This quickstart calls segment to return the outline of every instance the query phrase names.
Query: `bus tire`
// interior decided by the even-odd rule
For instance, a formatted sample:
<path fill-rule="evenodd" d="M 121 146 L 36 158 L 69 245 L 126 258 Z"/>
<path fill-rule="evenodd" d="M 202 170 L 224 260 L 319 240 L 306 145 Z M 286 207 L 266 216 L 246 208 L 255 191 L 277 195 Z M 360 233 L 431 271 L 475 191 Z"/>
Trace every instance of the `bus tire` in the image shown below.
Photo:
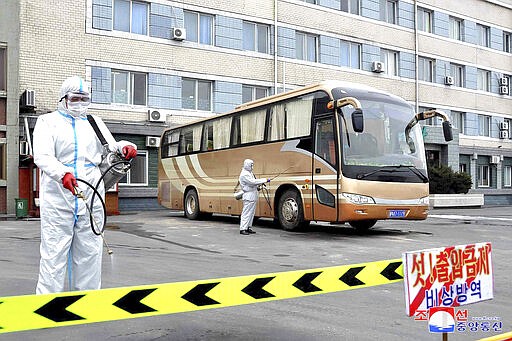
<path fill-rule="evenodd" d="M 375 225 L 377 221 L 372 219 L 370 220 L 366 220 L 350 221 L 349 224 L 357 230 L 360 231 L 365 231 L 369 229 Z"/>
<path fill-rule="evenodd" d="M 196 220 L 199 219 L 200 214 L 200 210 L 198 196 L 197 191 L 194 189 L 190 189 L 192 190 L 187 191 L 184 201 L 184 209 L 185 215 L 188 219 L 192 220 Z"/>
<path fill-rule="evenodd" d="M 310 223 L 304 220 L 304 215 L 302 203 L 300 195 L 296 190 L 289 189 L 284 192 L 281 196 L 278 203 L 278 209 L 277 216 L 279 223 L 284 230 L 291 231 L 298 230 L 306 226 Z"/>

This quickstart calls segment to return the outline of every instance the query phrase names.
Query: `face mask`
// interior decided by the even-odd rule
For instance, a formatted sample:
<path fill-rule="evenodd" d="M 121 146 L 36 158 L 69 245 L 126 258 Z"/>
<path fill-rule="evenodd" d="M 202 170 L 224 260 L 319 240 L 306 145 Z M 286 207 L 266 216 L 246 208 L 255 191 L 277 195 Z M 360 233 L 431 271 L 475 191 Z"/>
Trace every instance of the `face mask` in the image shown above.
<path fill-rule="evenodd" d="M 73 116 L 77 117 L 82 115 L 86 113 L 88 105 L 84 105 L 84 103 L 80 102 L 73 102 L 67 101 L 67 106 L 69 111 Z"/>

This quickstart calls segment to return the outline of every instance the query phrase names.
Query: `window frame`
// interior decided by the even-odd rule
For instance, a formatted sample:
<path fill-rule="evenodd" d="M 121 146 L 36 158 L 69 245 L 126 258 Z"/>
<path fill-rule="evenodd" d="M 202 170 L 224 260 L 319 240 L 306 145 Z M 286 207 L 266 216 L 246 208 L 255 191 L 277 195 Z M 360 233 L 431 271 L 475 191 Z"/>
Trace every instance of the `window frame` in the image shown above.
<path fill-rule="evenodd" d="M 454 40 L 463 41 L 464 33 L 464 19 L 457 17 L 453 16 L 449 16 L 449 37 Z"/>
<path fill-rule="evenodd" d="M 435 59 L 419 56 L 418 61 L 419 66 L 418 69 L 418 80 L 428 82 L 432 83 L 434 81 L 435 77 Z M 427 66 L 429 70 L 425 75 L 425 70 L 426 72 L 427 71 Z"/>
<path fill-rule="evenodd" d="M 341 0 L 340 3 L 340 11 L 347 13 L 349 13 L 355 15 L 360 15 L 361 11 L 361 1 L 359 0 Z M 353 8 L 356 7 L 355 9 Z"/>
<path fill-rule="evenodd" d="M 242 103 L 246 103 L 249 102 L 263 98 L 268 97 L 269 91 L 268 87 L 254 86 L 255 85 L 242 84 Z M 249 100 L 244 100 L 244 89 L 247 89 L 251 91 L 251 99 Z M 264 96 L 258 96 L 257 92 L 258 90 L 263 91 L 265 92 Z"/>
<path fill-rule="evenodd" d="M 113 5 L 112 12 L 112 29 L 116 31 L 127 32 L 127 33 L 143 35 L 148 36 L 149 34 L 149 13 L 150 11 L 148 3 L 143 1 L 125 0 L 114 0 L 112 4 Z M 116 2 L 122 2 L 129 3 L 128 16 L 129 21 L 128 24 L 128 31 L 120 29 L 116 29 Z M 134 3 L 145 6 L 145 10 L 146 14 L 145 22 L 146 24 L 144 28 L 144 33 L 134 32 L 133 25 L 133 7 Z"/>
<path fill-rule="evenodd" d="M 126 187 L 147 187 L 149 184 L 149 151 L 147 150 L 137 150 L 137 158 L 134 160 L 139 162 L 143 154 L 145 158 L 144 165 L 144 176 L 145 182 L 143 183 L 131 183 L 131 179 L 130 178 L 132 170 L 131 167 L 128 171 L 126 175 L 123 179 L 126 178 L 127 182 L 119 182 L 119 186 Z"/>
<path fill-rule="evenodd" d="M 398 51 L 385 49 L 381 49 L 381 58 L 384 63 L 385 67 L 385 74 L 393 76 L 399 76 L 399 53 Z M 390 65 L 393 65 L 392 72 L 390 72 Z M 392 63 L 390 63 L 390 59 L 392 59 Z"/>
<path fill-rule="evenodd" d="M 479 136 L 490 137 L 491 135 L 491 117 L 492 116 L 479 114 L 478 117 L 478 130 Z"/>
<path fill-rule="evenodd" d="M 433 11 L 429 9 L 421 7 L 418 7 L 418 30 L 421 31 L 428 33 L 433 33 Z"/>
<path fill-rule="evenodd" d="M 390 24 L 398 24 L 398 11 L 399 13 L 398 4 L 398 0 L 385 0 L 384 17 L 384 21 Z"/>
<path fill-rule="evenodd" d="M 111 69 L 111 96 L 110 96 L 112 104 L 131 105 L 143 106 L 147 106 L 148 98 L 148 74 L 143 72 L 136 72 L 117 69 Z M 127 96 L 128 103 L 115 101 L 114 92 L 115 94 L 114 88 L 116 85 L 114 74 L 127 74 L 127 82 L 126 86 Z M 136 75 L 144 75 L 145 84 L 144 93 L 144 104 L 135 104 L 134 99 L 136 98 L 135 93 L 135 79 L 134 79 Z"/>
<path fill-rule="evenodd" d="M 477 90 L 485 91 L 489 93 L 491 89 L 490 85 L 491 81 L 491 71 L 483 69 L 477 69 Z"/>
<path fill-rule="evenodd" d="M 512 34 L 511 32 L 503 31 L 503 51 L 508 53 L 512 53 Z"/>
<path fill-rule="evenodd" d="M 183 77 L 182 80 L 181 94 L 182 96 L 182 110 L 192 110 L 199 111 L 212 112 L 213 106 L 213 81 L 193 78 Z M 184 103 L 183 98 L 185 97 L 183 94 L 183 81 L 194 81 L 194 108 L 189 108 L 184 107 Z M 199 108 L 199 83 L 209 84 L 209 105 L 208 103 L 209 109 L 205 110 Z"/>
<path fill-rule="evenodd" d="M 490 171 L 490 167 L 488 164 L 484 165 L 480 164 L 477 169 L 478 169 L 477 180 L 478 187 L 490 188 L 490 177 L 491 176 Z M 485 172 L 485 179 L 483 176 Z M 483 170 L 487 169 L 486 170 L 486 171 Z"/>
<path fill-rule="evenodd" d="M 503 187 L 512 187 L 512 166 L 508 165 L 505 165 L 503 168 Z"/>
<path fill-rule="evenodd" d="M 200 12 L 192 11 L 188 10 L 184 10 L 184 26 L 187 31 L 187 41 L 195 42 L 196 43 L 206 45 L 214 45 L 215 31 L 214 33 L 215 25 L 215 16 L 213 15 Z M 210 33 L 208 38 L 208 42 L 202 41 L 202 32 L 204 25 L 200 24 L 202 23 L 201 17 L 207 17 L 211 19 L 209 22 L 210 23 L 209 28 Z M 193 38 L 192 31 L 186 19 L 187 15 L 195 15 L 196 18 L 194 32 L 197 37 L 197 41 Z"/>
<path fill-rule="evenodd" d="M 318 35 L 312 34 L 306 32 L 300 31 L 296 31 L 295 33 L 296 45 L 295 43 L 296 49 L 296 59 L 311 62 L 318 62 L 318 55 L 319 51 L 318 46 Z M 311 45 L 309 42 L 312 37 L 314 40 L 314 60 L 309 60 L 310 50 Z M 299 57 L 299 48 L 298 50 L 299 42 L 299 36 L 302 37 L 300 42 L 302 58 Z"/>
<path fill-rule="evenodd" d="M 362 52 L 361 44 L 359 43 L 349 41 L 345 40 L 340 40 L 340 65 L 342 66 L 351 68 L 356 69 L 361 69 L 362 66 L 361 61 L 362 57 L 361 50 Z M 348 50 L 348 64 L 347 66 L 344 62 L 344 56 L 342 52 L 346 50 Z M 354 49 L 357 49 L 357 67 L 354 67 L 354 63 L 353 59 L 354 53 Z"/>
<path fill-rule="evenodd" d="M 268 54 L 270 50 L 270 29 L 269 25 L 248 21 L 243 21 L 242 31 L 243 43 L 243 47 L 245 51 L 251 51 Z M 246 41 L 245 37 L 246 29 L 246 25 L 251 25 L 253 28 L 253 45 L 249 50 L 246 46 Z M 259 29 L 261 28 L 265 29 L 265 47 L 264 51 L 260 51 L 259 44 L 259 39 L 261 35 Z"/>
<path fill-rule="evenodd" d="M 477 40 L 477 45 L 485 47 L 490 47 L 490 27 L 485 25 L 479 24 L 477 22 L 476 26 Z"/>
<path fill-rule="evenodd" d="M 4 46 L 0 45 L 0 93 L 6 91 L 7 89 L 7 48 Z"/>
<path fill-rule="evenodd" d="M 465 66 L 460 64 L 450 63 L 450 74 L 453 78 L 454 80 L 454 84 L 452 85 L 459 87 L 464 87 L 465 85 Z"/>

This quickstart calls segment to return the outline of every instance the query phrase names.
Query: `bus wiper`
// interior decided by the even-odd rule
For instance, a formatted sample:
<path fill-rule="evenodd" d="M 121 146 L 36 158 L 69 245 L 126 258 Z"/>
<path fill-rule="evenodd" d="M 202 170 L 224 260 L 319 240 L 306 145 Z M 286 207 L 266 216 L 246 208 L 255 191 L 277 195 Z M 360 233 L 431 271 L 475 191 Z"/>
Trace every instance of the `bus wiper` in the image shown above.
<path fill-rule="evenodd" d="M 400 171 L 401 168 L 405 168 L 409 170 L 419 177 L 424 183 L 428 182 L 428 177 L 427 177 L 419 171 L 416 167 L 412 166 L 404 165 L 398 165 L 394 166 L 384 166 L 371 172 L 359 174 L 357 175 L 357 179 L 363 179 L 367 177 L 380 172 L 384 172 L 391 173 Z"/>

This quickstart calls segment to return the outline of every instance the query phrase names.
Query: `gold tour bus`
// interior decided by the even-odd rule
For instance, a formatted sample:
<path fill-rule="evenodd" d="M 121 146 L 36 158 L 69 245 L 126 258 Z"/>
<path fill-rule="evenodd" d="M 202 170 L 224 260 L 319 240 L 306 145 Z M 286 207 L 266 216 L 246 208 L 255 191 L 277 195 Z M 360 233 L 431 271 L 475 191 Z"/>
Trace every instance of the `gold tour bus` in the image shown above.
<path fill-rule="evenodd" d="M 337 81 L 327 81 L 246 103 L 239 106 L 232 112 L 166 130 L 161 137 L 158 174 L 158 202 L 169 209 L 182 210 L 187 218 L 196 219 L 215 213 L 239 216 L 244 203 L 233 196 L 244 159 L 253 159 L 255 177 L 272 179 L 259 197 L 256 216 L 272 218 L 287 230 L 295 230 L 308 225 L 310 221 L 347 223 L 360 230 L 371 228 L 378 219 L 422 220 L 427 218 L 429 192 L 426 161 L 422 133 L 418 121 L 438 116 L 442 118 L 444 138 L 448 141 L 452 139 L 451 125 L 444 113 L 435 109 L 416 114 L 411 105 L 401 98 L 367 86 Z"/>

